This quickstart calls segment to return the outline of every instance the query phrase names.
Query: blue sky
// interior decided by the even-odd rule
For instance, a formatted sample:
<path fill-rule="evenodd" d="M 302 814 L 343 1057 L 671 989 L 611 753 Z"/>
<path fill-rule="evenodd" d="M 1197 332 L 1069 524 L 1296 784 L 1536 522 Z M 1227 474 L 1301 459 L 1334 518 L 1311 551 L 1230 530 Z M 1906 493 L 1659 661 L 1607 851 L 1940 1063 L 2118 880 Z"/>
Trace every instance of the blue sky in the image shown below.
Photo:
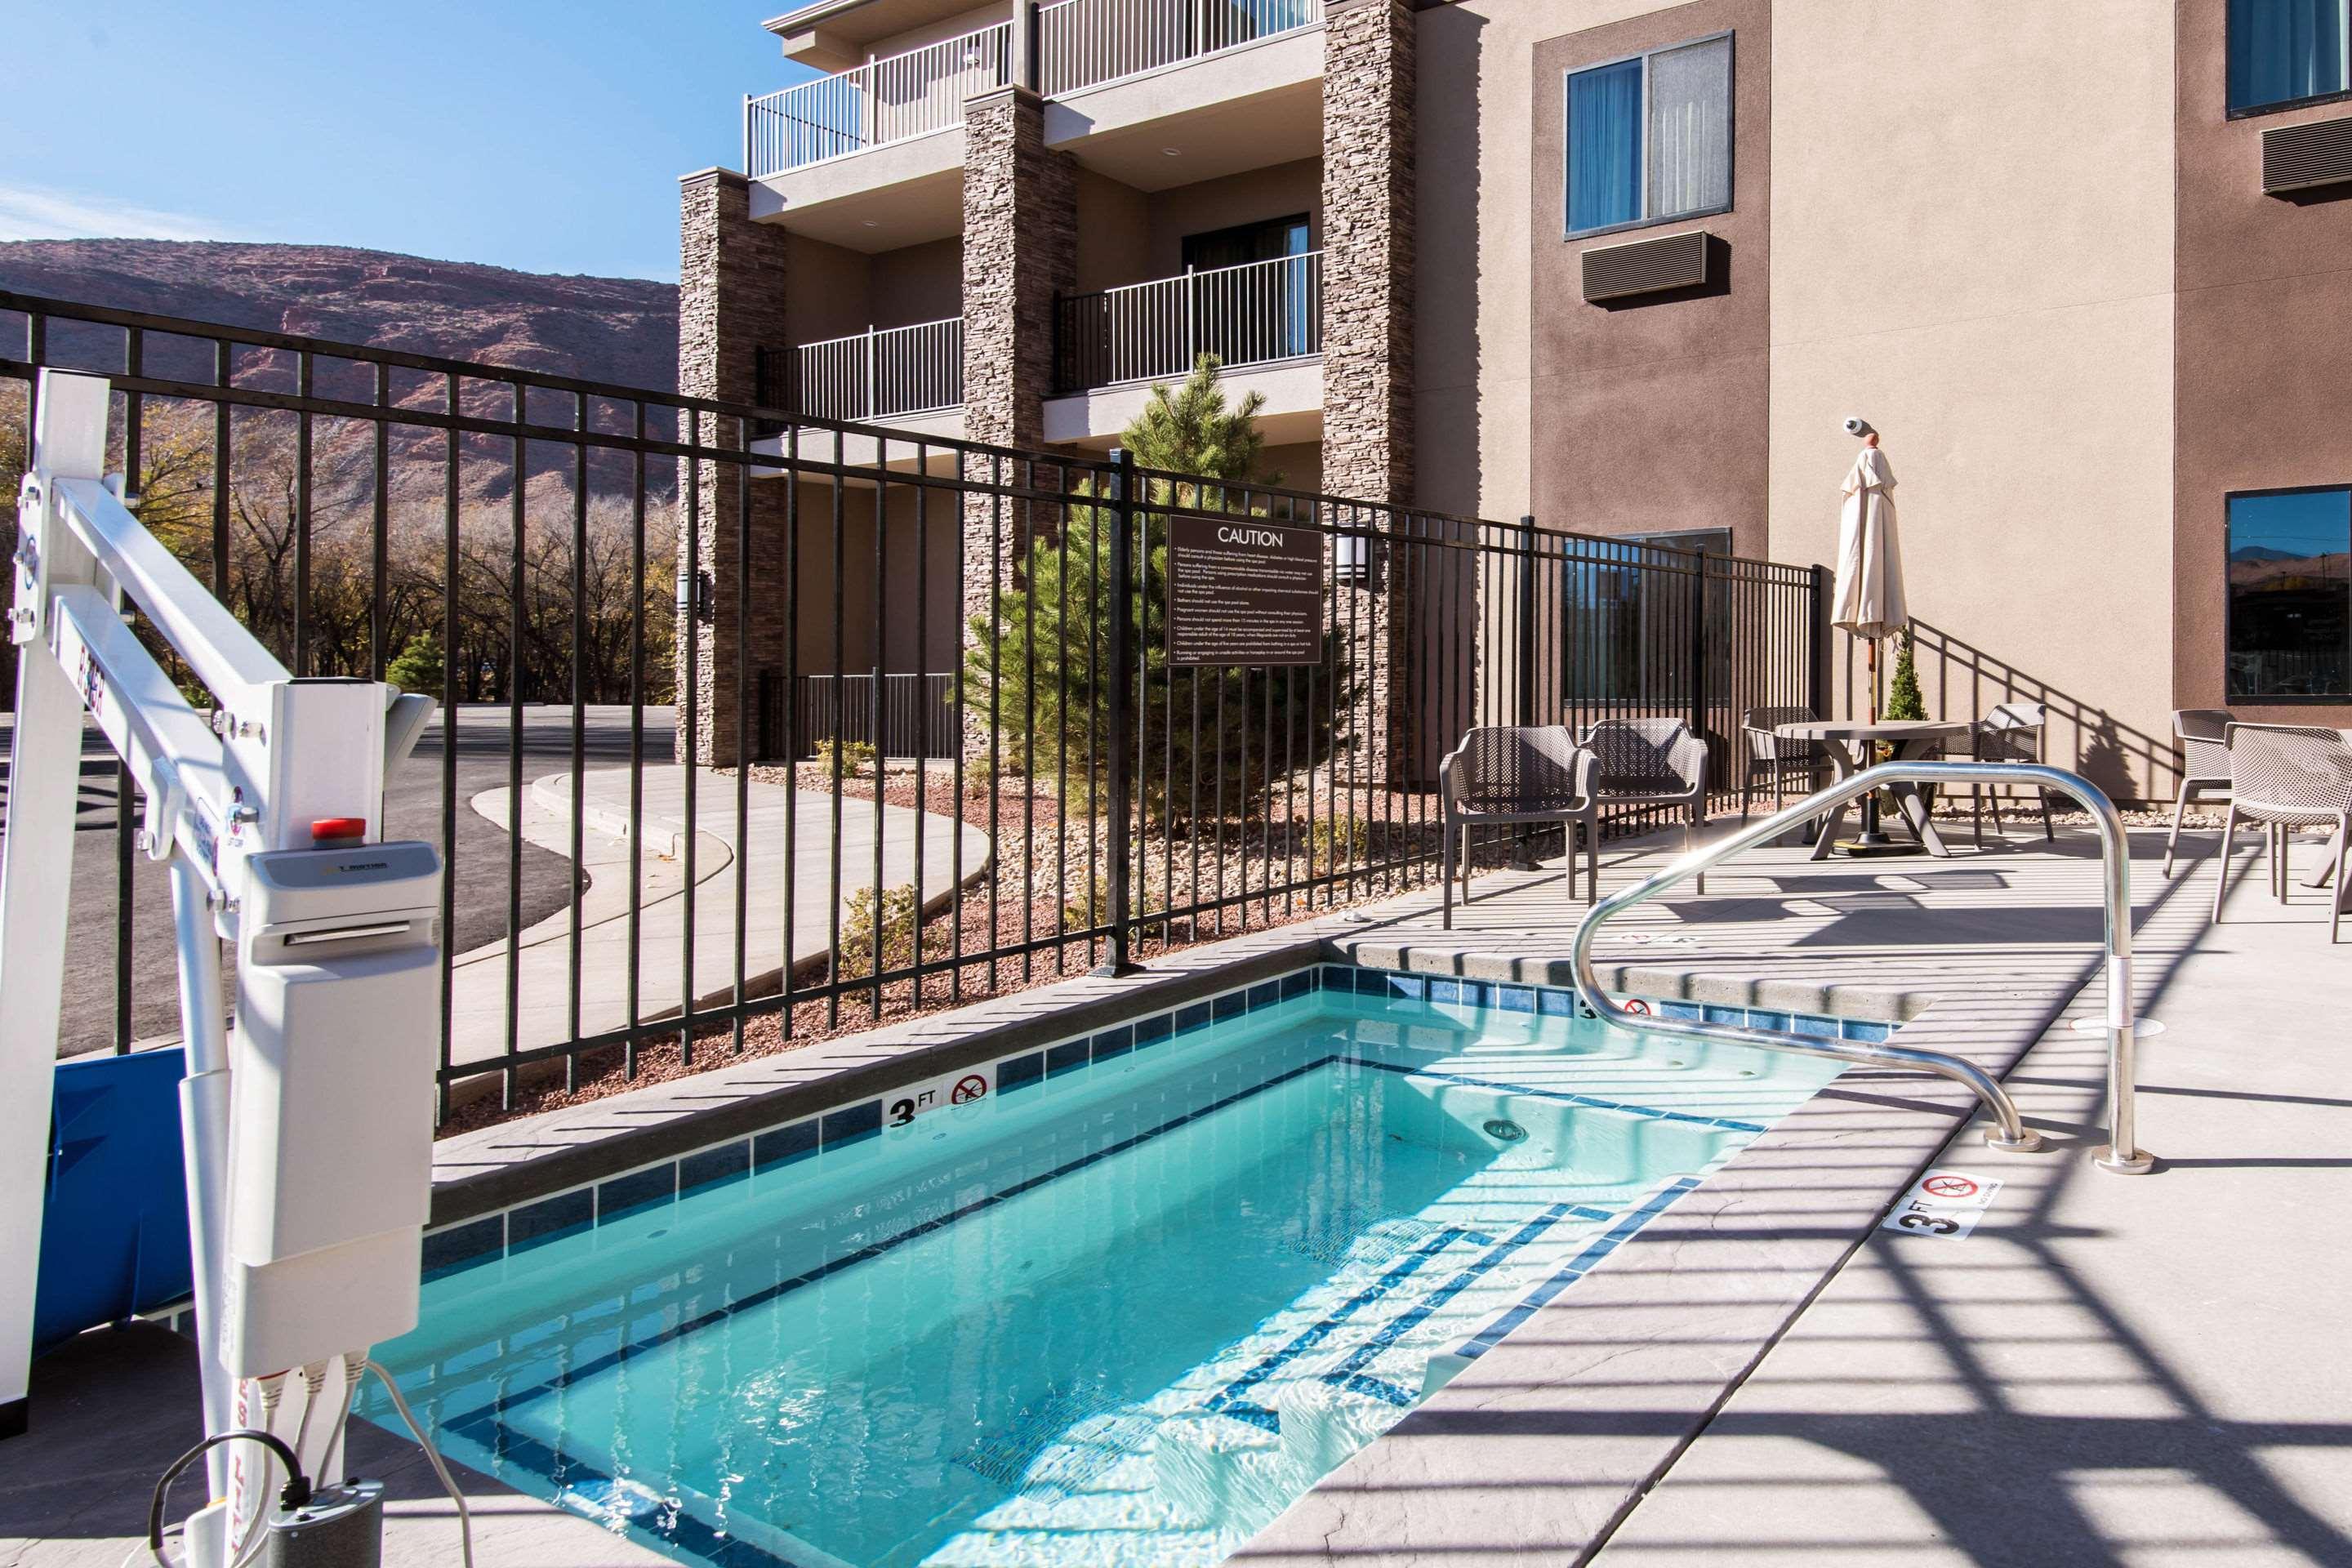
<path fill-rule="evenodd" d="M 0 92 L 0 239 L 108 236 L 336 243 L 551 272 L 677 278 L 677 176 L 696 168 L 740 163 L 740 100 L 813 74 L 784 60 L 759 24 L 793 0 L 0 0 L 8 82 Z"/>

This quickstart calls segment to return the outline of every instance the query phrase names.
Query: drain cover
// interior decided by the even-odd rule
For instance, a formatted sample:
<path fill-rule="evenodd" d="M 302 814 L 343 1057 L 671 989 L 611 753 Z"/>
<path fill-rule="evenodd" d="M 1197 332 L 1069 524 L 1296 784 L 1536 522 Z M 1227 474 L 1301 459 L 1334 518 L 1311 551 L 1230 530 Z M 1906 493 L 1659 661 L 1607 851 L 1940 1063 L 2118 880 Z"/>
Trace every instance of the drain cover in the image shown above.
<path fill-rule="evenodd" d="M 1484 1124 L 1484 1129 L 1490 1136 L 1507 1143 L 1524 1140 L 1528 1135 L 1526 1130 L 1517 1123 L 1507 1119 L 1498 1118 L 1486 1121 Z"/>

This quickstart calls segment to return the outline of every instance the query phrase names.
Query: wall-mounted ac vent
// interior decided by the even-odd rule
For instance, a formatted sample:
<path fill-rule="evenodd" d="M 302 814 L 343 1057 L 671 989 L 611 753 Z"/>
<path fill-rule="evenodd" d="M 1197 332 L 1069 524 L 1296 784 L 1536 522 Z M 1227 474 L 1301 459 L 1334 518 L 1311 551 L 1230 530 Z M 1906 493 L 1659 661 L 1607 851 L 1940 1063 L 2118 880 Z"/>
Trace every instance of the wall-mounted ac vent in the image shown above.
<path fill-rule="evenodd" d="M 1703 229 L 1629 243 L 1589 248 L 1581 256 L 1583 298 L 1590 303 L 1700 286 L 1707 282 L 1707 258 L 1711 234 Z"/>
<path fill-rule="evenodd" d="M 2352 118 L 2278 127 L 2263 132 L 2263 188 L 2266 195 L 2282 195 L 2352 182 Z"/>

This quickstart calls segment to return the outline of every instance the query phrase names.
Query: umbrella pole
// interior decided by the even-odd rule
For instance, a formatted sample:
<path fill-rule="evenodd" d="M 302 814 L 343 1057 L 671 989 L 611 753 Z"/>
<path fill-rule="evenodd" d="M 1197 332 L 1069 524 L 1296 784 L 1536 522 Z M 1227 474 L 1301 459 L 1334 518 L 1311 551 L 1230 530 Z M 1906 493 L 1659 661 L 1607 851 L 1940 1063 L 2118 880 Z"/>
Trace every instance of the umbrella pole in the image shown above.
<path fill-rule="evenodd" d="M 1837 849 L 1850 856 L 1868 856 L 1912 853 L 1911 847 L 1891 837 L 1882 830 L 1879 795 L 1874 789 L 1863 797 L 1860 809 L 1861 829 L 1857 838 L 1838 841 Z M 1879 700 L 1877 658 L 1878 638 L 1866 638 L 1867 701 L 1868 722 L 1874 726 L 1879 721 Z M 1875 763 L 1875 741 L 1864 741 L 1864 766 Z"/>

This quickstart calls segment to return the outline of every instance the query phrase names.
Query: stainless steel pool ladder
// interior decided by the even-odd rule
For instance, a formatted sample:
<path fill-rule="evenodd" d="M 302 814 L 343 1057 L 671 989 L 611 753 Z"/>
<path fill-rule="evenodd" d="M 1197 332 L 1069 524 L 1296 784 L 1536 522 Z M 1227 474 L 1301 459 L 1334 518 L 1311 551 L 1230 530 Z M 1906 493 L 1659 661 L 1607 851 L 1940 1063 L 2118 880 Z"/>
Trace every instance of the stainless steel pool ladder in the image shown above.
<path fill-rule="evenodd" d="M 1958 1057 L 1883 1042 L 1827 1038 L 1711 1022 L 1634 1015 L 1610 997 L 1594 975 L 1591 950 L 1599 928 L 1610 919 L 1739 853 L 1892 783 L 1928 783 L 2028 785 L 2059 791 L 2080 802 L 2097 822 L 2101 838 L 2105 910 L 2105 994 L 2111 1141 L 2093 1152 L 2092 1163 L 2110 1173 L 2137 1174 L 2152 1169 L 2153 1158 L 2136 1146 L 2135 1030 L 2130 968 L 2131 917 L 2127 843 L 2119 813 L 2102 790 L 2076 773 L 2040 763 L 1896 762 L 1869 767 L 1724 838 L 1686 853 L 1652 877 L 1599 901 L 1579 923 L 1570 953 L 1574 984 L 1583 1003 L 1602 1019 L 1622 1026 L 1933 1074 L 1966 1085 L 1996 1121 L 1985 1140 L 1994 1149 L 2021 1152 L 2040 1148 L 2041 1135 L 2026 1127 L 2007 1090 L 1981 1068 Z"/>

